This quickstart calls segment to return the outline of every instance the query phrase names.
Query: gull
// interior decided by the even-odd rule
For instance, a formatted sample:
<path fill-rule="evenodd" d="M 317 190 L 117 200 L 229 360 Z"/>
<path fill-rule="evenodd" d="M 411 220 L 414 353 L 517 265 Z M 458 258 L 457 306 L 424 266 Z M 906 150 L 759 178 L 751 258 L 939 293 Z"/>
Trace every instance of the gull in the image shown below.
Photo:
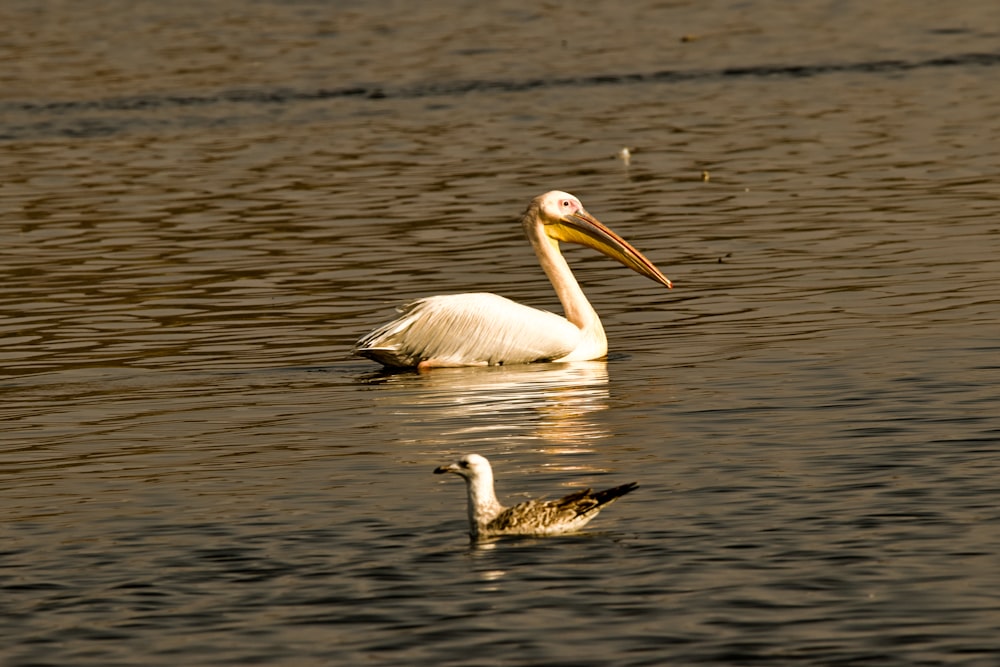
<path fill-rule="evenodd" d="M 596 492 L 589 488 L 574 492 L 556 500 L 532 499 L 508 508 L 500 504 L 495 495 L 492 468 L 487 459 L 479 454 L 468 454 L 451 464 L 441 466 L 433 470 L 435 474 L 454 473 L 464 478 L 467 486 L 470 535 L 473 540 L 502 535 L 555 535 L 571 532 L 581 528 L 596 516 L 602 508 L 638 487 L 636 481 L 602 491 Z"/>

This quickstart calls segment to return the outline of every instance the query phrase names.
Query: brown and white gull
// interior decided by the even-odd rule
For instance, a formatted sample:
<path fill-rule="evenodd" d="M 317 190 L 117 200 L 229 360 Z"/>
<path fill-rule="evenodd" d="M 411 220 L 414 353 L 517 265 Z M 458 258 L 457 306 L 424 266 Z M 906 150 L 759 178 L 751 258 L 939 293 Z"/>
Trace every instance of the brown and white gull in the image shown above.
<path fill-rule="evenodd" d="M 467 454 L 454 463 L 438 467 L 434 470 L 435 474 L 454 473 L 464 478 L 467 486 L 470 535 L 473 540 L 503 535 L 556 535 L 578 530 L 594 518 L 606 506 L 639 486 L 634 482 L 597 492 L 589 488 L 574 492 L 561 498 L 552 500 L 538 499 L 529 500 L 510 507 L 505 507 L 496 499 L 492 468 L 487 459 L 479 454 Z"/>

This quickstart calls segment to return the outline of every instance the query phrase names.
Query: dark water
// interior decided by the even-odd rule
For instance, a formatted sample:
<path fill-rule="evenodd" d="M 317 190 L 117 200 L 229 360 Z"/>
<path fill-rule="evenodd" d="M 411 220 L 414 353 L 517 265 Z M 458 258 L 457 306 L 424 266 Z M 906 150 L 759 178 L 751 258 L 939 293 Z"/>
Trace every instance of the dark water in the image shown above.
<path fill-rule="evenodd" d="M 3 665 L 438 664 L 655 665 L 994 665 L 1000 652 L 1000 188 L 999 11 L 991 1 L 954 3 L 608 3 L 573 9 L 524 2 L 450 3 L 4 3 L 0 80 L 0 607 Z M 609 331 L 608 361 L 389 375 L 347 353 L 352 342 L 410 298 L 436 293 L 489 290 L 541 307 L 558 307 L 516 222 L 529 197 L 553 188 L 568 190 L 657 263 L 677 284 L 668 292 L 584 248 L 566 252 Z M 468 545 L 462 484 L 430 475 L 433 467 L 471 450 L 492 458 L 503 500 L 637 480 L 643 486 L 575 536 Z M 624 145 L 636 149 L 628 167 L 613 156 Z"/>

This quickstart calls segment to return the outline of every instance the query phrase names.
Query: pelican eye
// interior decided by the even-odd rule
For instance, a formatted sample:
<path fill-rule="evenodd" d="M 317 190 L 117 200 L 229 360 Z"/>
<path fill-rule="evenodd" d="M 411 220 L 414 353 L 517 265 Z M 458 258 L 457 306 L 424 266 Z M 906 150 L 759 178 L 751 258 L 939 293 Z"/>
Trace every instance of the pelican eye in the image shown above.
<path fill-rule="evenodd" d="M 465 460 L 460 460 L 459 463 L 459 467 L 464 468 L 468 468 L 469 466 L 469 462 Z"/>

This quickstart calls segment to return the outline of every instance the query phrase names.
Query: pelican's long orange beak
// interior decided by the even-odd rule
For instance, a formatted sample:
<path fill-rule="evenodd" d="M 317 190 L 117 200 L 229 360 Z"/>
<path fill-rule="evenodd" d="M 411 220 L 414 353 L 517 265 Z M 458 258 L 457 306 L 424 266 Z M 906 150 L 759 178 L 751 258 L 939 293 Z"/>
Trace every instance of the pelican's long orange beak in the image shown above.
<path fill-rule="evenodd" d="M 618 261 L 640 274 L 672 289 L 672 283 L 653 263 L 634 247 L 609 228 L 585 211 L 581 209 L 560 219 L 558 223 L 545 225 L 545 231 L 547 235 L 559 241 L 581 244 L 594 249 Z"/>

